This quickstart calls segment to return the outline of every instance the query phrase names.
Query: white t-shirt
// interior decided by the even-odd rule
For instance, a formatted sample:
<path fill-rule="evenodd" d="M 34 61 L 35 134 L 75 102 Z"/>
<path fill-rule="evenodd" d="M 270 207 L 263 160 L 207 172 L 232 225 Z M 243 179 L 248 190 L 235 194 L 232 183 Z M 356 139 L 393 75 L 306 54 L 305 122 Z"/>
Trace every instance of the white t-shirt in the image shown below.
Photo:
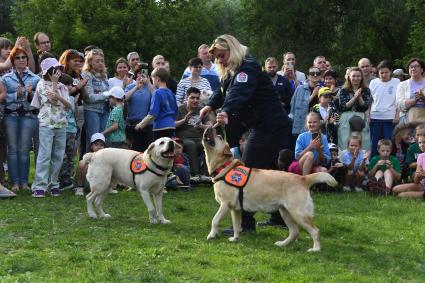
<path fill-rule="evenodd" d="M 301 83 L 302 84 L 304 84 L 305 83 L 307 79 L 306 80 L 306 75 L 304 73 L 297 70 L 296 71 L 296 75 L 297 81 Z M 284 72 L 282 70 L 277 72 L 278 75 L 284 76 Z"/>
<path fill-rule="evenodd" d="M 369 86 L 373 100 L 371 107 L 371 119 L 389 120 L 394 119 L 396 112 L 396 91 L 400 80 L 396 78 L 392 78 L 389 82 L 382 82 L 378 77 L 370 82 Z"/>
<path fill-rule="evenodd" d="M 109 78 L 108 81 L 109 85 L 109 89 L 111 89 L 113 87 L 117 86 L 122 88 L 123 86 L 123 80 L 121 80 L 115 77 L 111 77 L 113 78 Z M 134 80 L 131 81 L 134 82 Z"/>

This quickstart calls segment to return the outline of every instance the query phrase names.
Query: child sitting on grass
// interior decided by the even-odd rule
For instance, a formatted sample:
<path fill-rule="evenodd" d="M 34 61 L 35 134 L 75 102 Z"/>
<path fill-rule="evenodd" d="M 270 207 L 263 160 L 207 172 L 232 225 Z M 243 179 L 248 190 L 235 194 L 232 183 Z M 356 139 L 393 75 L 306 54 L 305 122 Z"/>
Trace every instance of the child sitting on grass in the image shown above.
<path fill-rule="evenodd" d="M 116 148 L 124 148 L 126 144 L 125 126 L 124 113 L 124 106 L 123 102 L 125 94 L 124 90 L 120 87 L 115 86 L 105 93 L 109 98 L 110 104 L 113 108 L 109 115 L 108 121 L 105 130 L 101 133 L 107 137 L 109 147 Z"/>
<path fill-rule="evenodd" d="M 339 157 L 339 150 L 336 144 L 332 143 L 329 143 L 329 147 L 331 155 L 330 165 L 328 167 L 328 173 L 332 175 L 337 181 L 340 185 L 344 182 L 344 178 L 346 173 L 346 168 L 344 168 L 344 164 L 341 161 Z"/>
<path fill-rule="evenodd" d="M 419 124 L 415 129 L 415 140 L 416 142 L 410 145 L 407 151 L 405 159 L 406 174 L 413 179 L 413 175 L 416 170 L 418 156 L 422 153 L 418 143 L 419 139 L 420 136 L 424 136 L 425 134 L 425 124 Z"/>
<path fill-rule="evenodd" d="M 370 161 L 368 169 L 369 169 L 369 182 L 368 186 L 371 193 L 385 194 L 386 195 L 390 192 L 394 181 L 399 180 L 401 175 L 401 171 L 399 162 L 396 157 L 390 155 L 392 151 L 392 144 L 391 140 L 386 139 L 382 139 L 378 141 L 378 151 L 379 155 L 372 158 Z"/>
<path fill-rule="evenodd" d="M 326 136 L 320 133 L 320 127 L 321 129 L 319 113 L 311 112 L 306 116 L 306 126 L 308 131 L 299 135 L 296 141 L 295 154 L 295 161 L 292 162 L 288 169 L 289 172 L 301 175 L 306 175 L 317 172 L 328 172 L 326 166 L 330 160 L 330 153 Z"/>
<path fill-rule="evenodd" d="M 86 179 L 86 176 L 88 168 L 88 164 L 83 160 L 81 160 L 78 165 L 78 166 L 76 174 L 76 182 L 77 186 L 75 190 L 75 195 L 78 196 L 84 196 L 84 190 L 86 187 L 86 191 L 90 191 L 90 187 Z M 90 143 L 90 147 L 89 152 L 96 152 L 104 148 L 105 148 L 105 138 L 103 134 L 99 133 L 96 133 L 91 136 Z"/>
<path fill-rule="evenodd" d="M 367 153 L 364 154 L 361 149 L 362 141 L 360 136 L 356 135 L 351 135 L 348 141 L 347 149 L 342 152 L 341 157 L 342 162 L 344 166 L 347 170 L 344 178 L 343 185 L 344 183 L 343 191 L 349 191 L 353 190 L 356 192 L 363 192 L 362 185 L 364 179 L 366 175 L 366 164 L 369 154 Z"/>
<path fill-rule="evenodd" d="M 417 157 L 417 162 L 416 171 L 413 178 L 414 183 L 410 183 L 398 185 L 393 188 L 393 192 L 399 197 L 404 198 L 424 198 L 425 178 L 425 136 L 423 135 L 418 138 L 419 149 L 423 152 Z"/>
<path fill-rule="evenodd" d="M 181 189 L 185 192 L 189 192 L 191 188 L 190 181 L 190 169 L 188 157 L 182 152 L 183 146 L 183 142 L 178 138 L 174 138 L 175 142 L 181 145 L 181 148 L 177 147 L 176 150 L 176 155 L 174 159 L 172 170 L 173 174 L 167 179 L 166 186 L 167 189 Z"/>

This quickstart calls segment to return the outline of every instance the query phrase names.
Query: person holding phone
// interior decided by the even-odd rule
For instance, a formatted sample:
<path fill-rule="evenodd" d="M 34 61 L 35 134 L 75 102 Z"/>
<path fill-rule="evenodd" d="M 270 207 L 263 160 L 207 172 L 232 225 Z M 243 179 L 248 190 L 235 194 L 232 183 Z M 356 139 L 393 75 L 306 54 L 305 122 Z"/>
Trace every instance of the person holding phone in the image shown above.
<path fill-rule="evenodd" d="M 320 115 L 315 112 L 311 112 L 307 115 L 306 122 L 306 128 L 309 130 L 299 135 L 296 142 L 295 151 L 295 161 L 291 163 L 288 169 L 288 172 L 301 175 L 306 175 L 318 172 L 327 172 L 327 168 L 325 166 L 329 163 L 331 156 L 326 135 L 321 134 L 320 130 L 321 126 L 320 121 Z"/>
<path fill-rule="evenodd" d="M 153 140 L 152 124 L 148 125 L 143 129 L 139 131 L 137 131 L 133 128 L 146 117 L 149 111 L 151 101 L 151 97 L 154 90 L 149 78 L 142 70 L 142 65 L 138 65 L 134 71 L 134 82 L 128 85 L 125 89 L 126 94 L 125 98 L 128 108 L 126 131 L 126 135 L 132 144 L 132 149 L 141 152 L 145 151 Z"/>
<path fill-rule="evenodd" d="M 295 90 L 300 84 L 304 84 L 307 80 L 306 75 L 302 72 L 296 69 L 296 58 L 294 53 L 289 51 L 283 54 L 283 61 L 282 70 L 276 73 L 279 75 L 281 75 L 287 78 L 291 83 L 292 91 L 296 91 Z"/>

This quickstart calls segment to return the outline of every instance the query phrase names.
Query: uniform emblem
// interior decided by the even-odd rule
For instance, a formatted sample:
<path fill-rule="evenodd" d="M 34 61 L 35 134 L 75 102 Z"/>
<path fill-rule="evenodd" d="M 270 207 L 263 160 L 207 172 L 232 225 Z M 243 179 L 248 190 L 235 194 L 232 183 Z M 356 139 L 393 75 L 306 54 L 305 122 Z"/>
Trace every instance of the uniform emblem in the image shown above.
<path fill-rule="evenodd" d="M 244 83 L 248 81 L 248 76 L 245 72 L 241 72 L 237 74 L 236 79 L 237 82 Z"/>
<path fill-rule="evenodd" d="M 225 175 L 224 180 L 227 184 L 231 185 L 238 188 L 243 188 L 246 184 L 249 178 L 251 169 L 247 167 L 240 165 L 232 169 Z"/>
<path fill-rule="evenodd" d="M 143 154 L 139 154 L 134 157 L 130 164 L 130 168 L 133 173 L 135 174 L 139 174 L 147 170 L 147 166 L 145 162 L 143 160 Z"/>

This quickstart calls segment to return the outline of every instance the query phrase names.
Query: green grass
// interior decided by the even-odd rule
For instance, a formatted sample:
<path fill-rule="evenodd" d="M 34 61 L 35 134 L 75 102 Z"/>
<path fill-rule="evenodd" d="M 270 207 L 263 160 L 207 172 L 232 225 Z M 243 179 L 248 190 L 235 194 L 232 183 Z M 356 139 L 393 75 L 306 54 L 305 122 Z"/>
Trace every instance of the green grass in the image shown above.
<path fill-rule="evenodd" d="M 66 192 L 59 198 L 32 199 L 28 192 L 13 200 L 0 201 L 0 282 L 349 282 L 423 282 L 425 275 L 425 233 L 424 229 L 425 203 L 418 201 L 405 201 L 393 198 L 370 197 L 366 194 L 313 194 L 316 211 L 315 223 L 321 230 L 322 251 L 313 255 L 305 251 L 312 246 L 312 241 L 306 232 L 302 231 L 298 241 L 285 248 L 275 247 L 273 243 L 287 236 L 287 231 L 276 228 L 258 228 L 256 234 L 242 235 L 240 243 L 229 243 L 224 235 L 213 241 L 206 241 L 212 218 L 218 207 L 210 187 L 201 187 L 190 193 L 170 192 L 164 196 L 165 216 L 174 222 L 169 225 L 149 225 L 146 208 L 142 200 L 136 192 L 121 192 L 106 199 L 105 209 L 114 218 L 107 220 L 92 220 L 87 217 L 84 199 L 73 196 L 71 192 Z M 267 219 L 267 214 L 256 214 L 257 221 Z M 227 227 L 230 223 L 229 215 L 220 227 Z"/>

